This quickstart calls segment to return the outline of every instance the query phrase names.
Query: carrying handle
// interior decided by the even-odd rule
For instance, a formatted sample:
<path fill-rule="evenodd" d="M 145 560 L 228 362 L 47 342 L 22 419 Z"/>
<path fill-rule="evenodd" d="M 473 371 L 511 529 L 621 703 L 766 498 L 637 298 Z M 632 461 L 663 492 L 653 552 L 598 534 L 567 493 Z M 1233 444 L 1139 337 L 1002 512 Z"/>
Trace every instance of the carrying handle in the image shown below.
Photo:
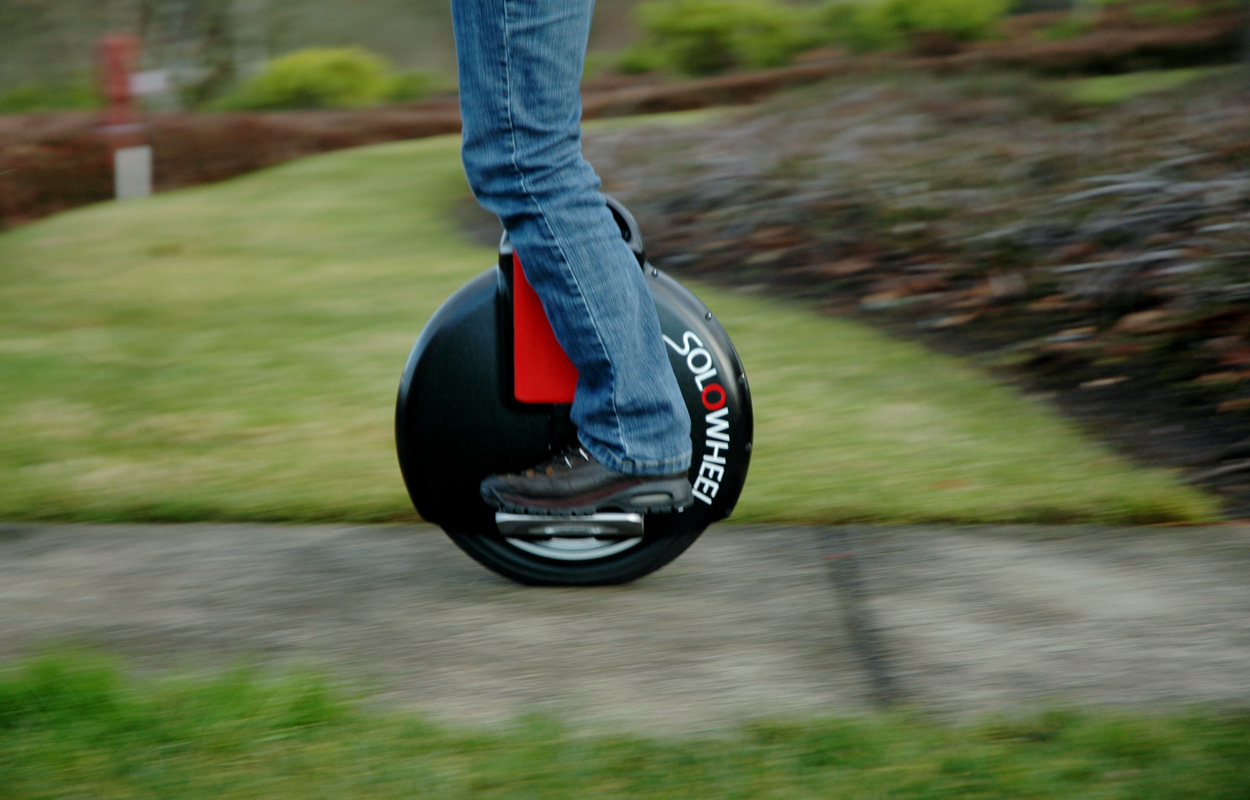
<path fill-rule="evenodd" d="M 646 251 L 640 227 L 632 214 L 621 202 L 611 195 L 603 194 L 607 205 L 621 233 L 622 238 L 628 245 L 638 261 L 640 268 L 646 264 Z M 506 231 L 502 235 L 499 247 L 500 265 L 506 267 L 511 261 L 513 250 Z"/>

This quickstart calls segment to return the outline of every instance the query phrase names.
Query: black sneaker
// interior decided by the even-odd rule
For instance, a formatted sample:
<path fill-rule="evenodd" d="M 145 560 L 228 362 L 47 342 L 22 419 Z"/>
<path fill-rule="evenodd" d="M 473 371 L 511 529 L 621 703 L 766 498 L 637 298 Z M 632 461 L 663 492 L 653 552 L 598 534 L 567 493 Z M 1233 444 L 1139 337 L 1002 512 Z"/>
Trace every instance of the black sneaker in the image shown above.
<path fill-rule="evenodd" d="M 679 511 L 693 503 L 692 490 L 684 472 L 668 476 L 654 477 L 630 476 L 608 469 L 581 447 L 571 446 L 548 461 L 521 473 L 487 477 L 481 484 L 480 493 L 486 503 L 494 508 L 514 513 L 555 516 L 570 515 L 588 515 L 608 510 L 644 513 Z"/>

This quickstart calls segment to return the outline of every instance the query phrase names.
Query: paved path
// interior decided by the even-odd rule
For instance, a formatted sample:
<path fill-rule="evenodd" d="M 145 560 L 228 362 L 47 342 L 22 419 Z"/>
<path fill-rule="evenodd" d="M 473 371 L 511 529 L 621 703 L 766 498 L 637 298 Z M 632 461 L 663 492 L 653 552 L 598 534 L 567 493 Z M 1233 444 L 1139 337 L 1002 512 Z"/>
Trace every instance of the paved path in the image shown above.
<path fill-rule="evenodd" d="M 219 664 L 255 656 L 280 664 L 324 665 L 374 688 L 381 703 L 424 710 L 457 723 L 495 722 L 532 709 L 553 710 L 585 723 L 664 731 L 706 728 L 761 714 L 858 713 L 890 699 L 957 714 L 1053 701 L 1143 704 L 1250 699 L 1250 527 L 1135 531 L 1058 528 L 909 529 L 716 527 L 670 567 L 628 586 L 597 589 L 535 589 L 516 586 L 478 567 L 432 527 L 78 526 L 0 525 L 0 660 L 15 657 L 48 640 L 94 643 L 125 654 L 141 668 Z"/>

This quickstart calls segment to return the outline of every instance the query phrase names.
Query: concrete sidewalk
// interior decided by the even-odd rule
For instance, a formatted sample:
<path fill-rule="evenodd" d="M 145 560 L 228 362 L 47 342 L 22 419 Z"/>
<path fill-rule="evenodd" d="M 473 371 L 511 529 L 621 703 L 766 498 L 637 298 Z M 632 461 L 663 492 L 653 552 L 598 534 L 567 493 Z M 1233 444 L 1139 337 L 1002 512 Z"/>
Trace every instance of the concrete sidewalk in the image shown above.
<path fill-rule="evenodd" d="M 0 525 L 0 659 L 12 659 L 49 640 L 95 644 L 124 654 L 141 668 L 227 664 L 242 658 L 328 667 L 371 689 L 383 704 L 419 709 L 456 723 L 497 722 L 528 710 L 552 710 L 581 723 L 657 731 L 699 730 L 759 715 L 864 712 L 891 698 L 956 715 L 1052 701 L 1140 704 L 1250 700 L 1250 528 L 1112 530 L 1063 528 L 816 528 L 716 527 L 665 570 L 628 586 L 596 589 L 535 589 L 514 585 L 476 566 L 433 527 L 121 526 Z"/>

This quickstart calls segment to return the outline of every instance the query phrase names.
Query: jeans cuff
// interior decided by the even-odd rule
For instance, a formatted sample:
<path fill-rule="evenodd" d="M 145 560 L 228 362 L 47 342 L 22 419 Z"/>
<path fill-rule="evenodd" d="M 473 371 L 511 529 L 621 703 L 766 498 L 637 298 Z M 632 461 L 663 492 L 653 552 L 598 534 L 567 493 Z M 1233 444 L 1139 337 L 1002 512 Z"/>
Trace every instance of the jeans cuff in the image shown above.
<path fill-rule="evenodd" d="M 616 472 L 632 476 L 647 477 L 655 477 L 666 476 L 688 471 L 692 461 L 692 453 L 688 451 L 677 457 L 669 459 L 645 461 L 619 458 L 593 442 L 589 443 L 581 440 L 581 445 L 604 466 Z"/>

